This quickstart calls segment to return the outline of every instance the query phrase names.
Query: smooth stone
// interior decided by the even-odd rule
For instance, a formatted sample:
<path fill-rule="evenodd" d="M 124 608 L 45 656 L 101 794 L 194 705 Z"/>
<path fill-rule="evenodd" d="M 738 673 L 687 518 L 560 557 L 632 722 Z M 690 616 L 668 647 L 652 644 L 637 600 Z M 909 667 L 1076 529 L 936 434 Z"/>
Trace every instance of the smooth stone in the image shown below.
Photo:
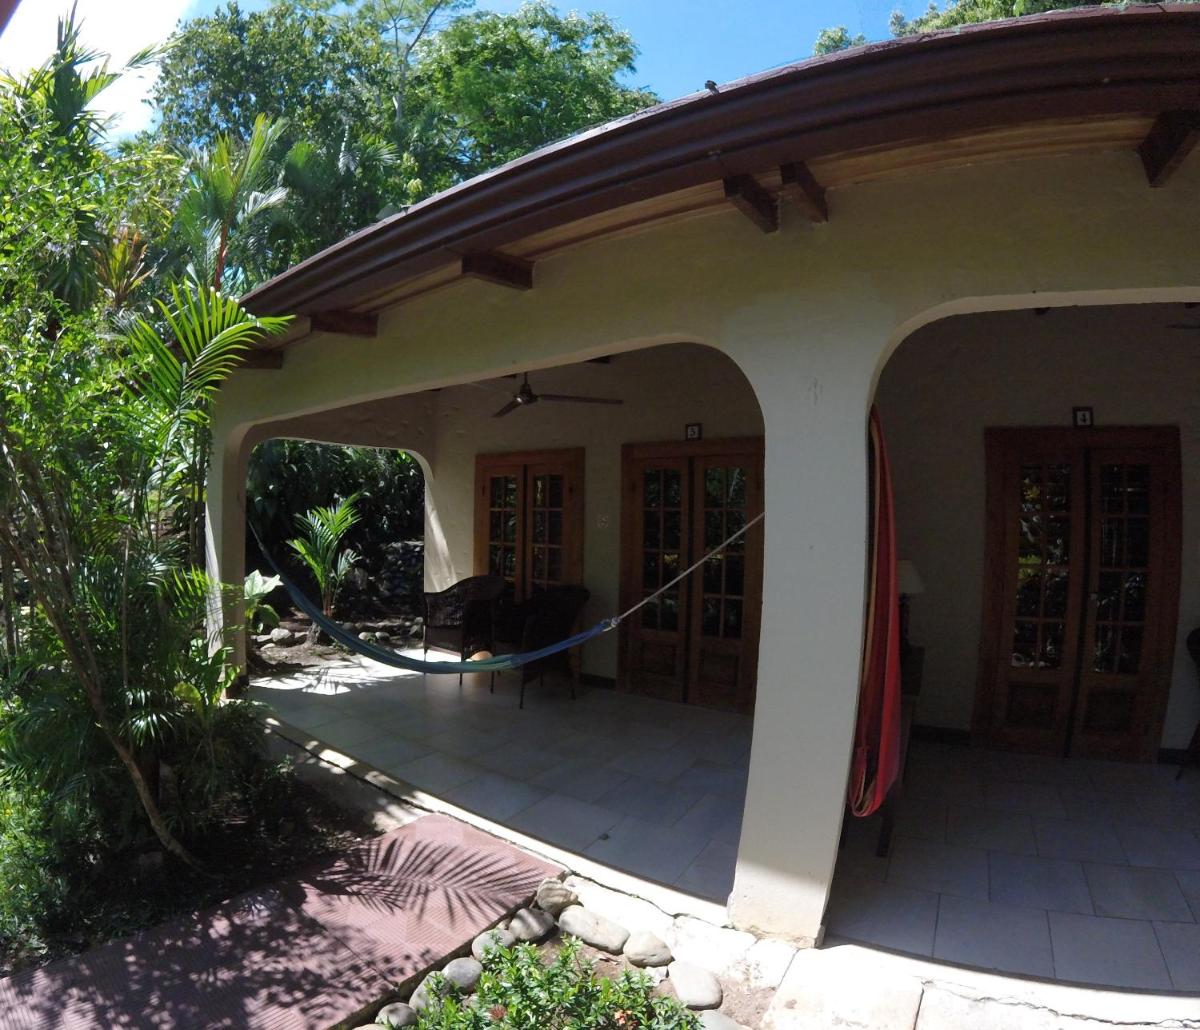
<path fill-rule="evenodd" d="M 376 632 L 375 637 L 376 641 L 381 642 L 388 642 L 391 638 L 389 634 L 385 632 Z"/>
<path fill-rule="evenodd" d="M 473 958 L 462 957 L 451 960 L 442 971 L 447 980 L 464 993 L 469 993 L 473 991 L 483 971 L 481 963 Z"/>
<path fill-rule="evenodd" d="M 396 1002 L 386 1006 L 377 1014 L 376 1022 L 395 1028 L 399 1028 L 418 1025 L 419 1017 L 416 1011 L 409 1005 L 403 1002 Z"/>
<path fill-rule="evenodd" d="M 673 957 L 670 948 L 656 935 L 645 930 L 632 932 L 624 945 L 623 954 L 633 965 L 641 967 L 651 967 L 664 966 L 671 962 Z"/>
<path fill-rule="evenodd" d="M 270 632 L 269 637 L 270 641 L 278 645 L 286 645 L 295 642 L 295 634 L 291 631 L 285 628 L 277 627 Z"/>
<path fill-rule="evenodd" d="M 419 1013 L 425 1010 L 430 1004 L 432 999 L 430 979 L 430 975 L 427 975 L 414 991 L 408 1001 L 409 1006 L 414 1010 Z"/>
<path fill-rule="evenodd" d="M 691 1009 L 709 1009 L 719 1007 L 723 998 L 723 990 L 717 977 L 707 970 L 687 962 L 673 961 L 668 968 L 669 978 L 682 1004 Z"/>
<path fill-rule="evenodd" d="M 471 951 L 474 958 L 481 961 L 487 952 L 497 947 L 508 948 L 512 947 L 516 940 L 513 934 L 506 929 L 497 927 L 479 934 L 472 943 Z"/>
<path fill-rule="evenodd" d="M 554 917 L 547 912 L 526 908 L 522 908 L 515 913 L 510 922 L 508 928 L 509 933 L 518 941 L 532 942 L 540 940 L 552 932 L 555 926 Z"/>
<path fill-rule="evenodd" d="M 372 1023 L 370 1024 L 363 1024 L 353 1029 L 355 1030 L 388 1030 L 385 1024 Z"/>
<path fill-rule="evenodd" d="M 577 937 L 593 947 L 612 953 L 620 953 L 629 935 L 629 931 L 619 925 L 580 906 L 568 906 L 559 916 L 559 926 L 563 932 Z"/>
<path fill-rule="evenodd" d="M 546 879 L 538 886 L 535 901 L 538 907 L 556 918 L 565 908 L 579 903 L 579 897 L 575 892 L 556 879 Z"/>
<path fill-rule="evenodd" d="M 721 1013 L 713 1010 L 709 1010 L 701 1013 L 699 1017 L 699 1023 L 703 1030 L 746 1030 L 744 1025 Z"/>

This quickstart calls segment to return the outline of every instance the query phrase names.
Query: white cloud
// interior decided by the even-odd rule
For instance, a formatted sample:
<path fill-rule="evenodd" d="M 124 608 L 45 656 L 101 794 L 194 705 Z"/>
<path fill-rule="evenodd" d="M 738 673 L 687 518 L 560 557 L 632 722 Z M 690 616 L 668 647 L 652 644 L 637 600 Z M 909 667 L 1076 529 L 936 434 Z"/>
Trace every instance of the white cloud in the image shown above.
<path fill-rule="evenodd" d="M 111 55 L 111 65 L 119 69 L 136 51 L 167 38 L 181 16 L 190 5 L 189 0 L 77 0 L 77 18 L 82 24 L 82 37 L 86 47 Z M 42 63 L 54 49 L 57 19 L 70 11 L 70 0 L 22 0 L 0 39 L 0 67 L 12 73 L 24 72 Z M 156 73 L 152 68 L 128 74 L 104 93 L 97 104 L 97 111 L 113 116 L 112 135 L 123 135 L 138 131 L 149 123 L 152 113 L 145 102 Z"/>

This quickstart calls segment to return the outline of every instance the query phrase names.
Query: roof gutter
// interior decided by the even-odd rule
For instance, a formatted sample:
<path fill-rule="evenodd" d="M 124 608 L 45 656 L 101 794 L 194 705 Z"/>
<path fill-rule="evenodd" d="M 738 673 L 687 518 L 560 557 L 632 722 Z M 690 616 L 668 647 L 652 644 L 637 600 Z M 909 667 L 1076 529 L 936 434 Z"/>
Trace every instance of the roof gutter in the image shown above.
<path fill-rule="evenodd" d="M 245 295 L 244 302 L 257 313 L 310 313 L 351 307 L 396 282 L 473 253 L 494 250 L 525 236 L 596 213 L 721 178 L 869 146 L 893 144 L 1039 120 L 1200 108 L 1200 8 L 1169 5 L 1063 12 L 890 41 L 781 68 L 658 106 L 552 145 L 461 184 L 333 245 Z"/>

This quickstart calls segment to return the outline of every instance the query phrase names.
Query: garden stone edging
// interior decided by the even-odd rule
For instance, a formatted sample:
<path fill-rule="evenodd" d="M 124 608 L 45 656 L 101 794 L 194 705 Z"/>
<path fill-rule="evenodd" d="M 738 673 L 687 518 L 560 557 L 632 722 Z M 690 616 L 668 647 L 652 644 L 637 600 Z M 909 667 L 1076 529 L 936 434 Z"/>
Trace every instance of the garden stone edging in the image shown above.
<path fill-rule="evenodd" d="M 691 963 L 675 960 L 668 967 L 668 976 L 680 1001 L 690 1009 L 711 1009 L 719 1007 L 723 999 L 723 989 L 718 978 L 708 970 Z"/>
<path fill-rule="evenodd" d="M 563 932 L 579 938 L 585 943 L 600 950 L 619 955 L 630 934 L 627 929 L 603 916 L 577 905 L 572 905 L 563 910 L 559 918 L 559 926 Z"/>

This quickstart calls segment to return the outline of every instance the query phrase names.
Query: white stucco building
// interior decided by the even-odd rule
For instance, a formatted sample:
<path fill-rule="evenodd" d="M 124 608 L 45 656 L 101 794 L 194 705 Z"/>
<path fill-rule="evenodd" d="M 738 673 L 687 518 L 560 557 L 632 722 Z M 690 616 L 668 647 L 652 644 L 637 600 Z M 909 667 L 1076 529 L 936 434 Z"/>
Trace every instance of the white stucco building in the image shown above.
<path fill-rule="evenodd" d="M 610 615 L 707 544 L 706 517 L 726 528 L 762 508 L 767 517 L 727 578 L 680 594 L 671 609 L 585 649 L 582 672 L 623 690 L 754 714 L 747 786 L 728 915 L 732 924 L 812 943 L 822 935 L 842 827 L 862 649 L 866 568 L 868 410 L 877 404 L 892 455 L 899 554 L 918 567 L 925 591 L 912 599 L 910 638 L 926 652 L 914 719 L 921 733 L 1024 753 L 1147 762 L 1186 748 L 1200 716 L 1200 691 L 1184 640 L 1200 618 L 1200 309 L 1200 161 L 1185 159 L 1200 130 L 1200 10 L 1170 5 L 1071 12 L 880 44 L 783 68 L 669 103 L 539 151 L 444 193 L 322 252 L 244 298 L 253 313 L 297 315 L 292 331 L 232 378 L 219 397 L 209 499 L 210 569 L 227 582 L 243 577 L 245 464 L 256 442 L 282 436 L 411 450 L 427 473 L 426 584 L 435 588 L 495 567 L 521 584 L 576 580 L 590 588 L 589 618 Z M 517 373 L 539 392 L 619 397 L 622 406 L 544 404 L 494 419 Z M 563 486 L 567 500 L 534 501 L 538 476 Z M 536 506 L 563 528 L 531 536 Z M 1077 427 L 1073 408 L 1091 409 L 1091 427 Z M 507 484 L 529 493 L 506 503 Z"/>

